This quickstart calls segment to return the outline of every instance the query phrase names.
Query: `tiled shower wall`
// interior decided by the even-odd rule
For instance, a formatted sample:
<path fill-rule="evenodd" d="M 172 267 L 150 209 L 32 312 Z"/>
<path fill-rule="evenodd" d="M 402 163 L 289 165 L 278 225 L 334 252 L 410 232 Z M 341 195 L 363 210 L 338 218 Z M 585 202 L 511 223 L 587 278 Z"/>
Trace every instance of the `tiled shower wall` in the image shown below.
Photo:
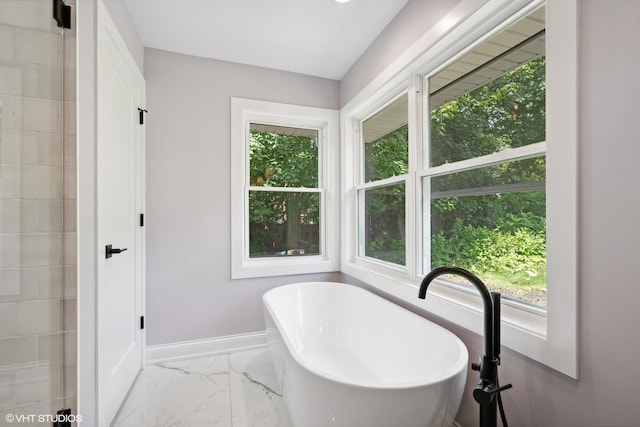
<path fill-rule="evenodd" d="M 58 28 L 52 17 L 52 2 L 47 0 L 0 0 L 0 426 L 5 424 L 5 414 L 55 414 L 58 409 L 69 408 L 75 413 L 76 391 L 76 222 L 75 28 L 75 18 L 70 31 Z M 75 4 L 67 0 L 72 7 L 72 18 L 75 17 Z"/>

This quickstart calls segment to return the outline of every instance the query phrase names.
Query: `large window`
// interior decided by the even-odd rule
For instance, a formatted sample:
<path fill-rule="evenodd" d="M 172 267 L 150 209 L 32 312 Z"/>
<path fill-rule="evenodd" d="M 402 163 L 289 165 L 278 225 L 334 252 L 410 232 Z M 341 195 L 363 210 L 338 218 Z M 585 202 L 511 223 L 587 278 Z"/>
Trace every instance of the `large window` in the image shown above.
<path fill-rule="evenodd" d="M 545 71 L 545 10 L 541 7 L 487 40 L 428 78 L 428 111 L 429 137 L 425 139 L 429 154 L 428 167 L 421 172 L 423 195 L 422 217 L 425 224 L 423 274 L 436 267 L 455 266 L 467 269 L 481 277 L 491 290 L 501 292 L 503 297 L 540 307 L 546 307 L 546 215 L 545 108 L 546 94 Z M 450 276 L 449 281 L 459 283 L 457 278 Z"/>
<path fill-rule="evenodd" d="M 334 200 L 337 189 L 337 172 L 335 168 L 337 151 L 334 147 L 337 143 L 337 111 L 233 98 L 232 105 L 232 278 L 282 275 L 337 270 L 337 205 Z"/>
<path fill-rule="evenodd" d="M 342 112 L 344 123 L 343 233 L 345 240 L 342 271 L 408 303 L 475 331 L 482 332 L 482 305 L 475 289 L 456 277 L 442 277 L 430 288 L 427 300 L 417 300 L 417 285 L 431 269 L 445 265 L 463 267 L 475 273 L 494 291 L 502 293 L 503 344 L 577 379 L 577 315 L 576 234 L 577 202 L 576 136 L 577 5 L 574 0 L 546 3 L 541 0 L 492 0 L 477 3 L 473 13 L 466 9 L 472 2 L 464 2 L 426 37 L 420 57 L 399 57 L 402 72 L 382 78 L 345 106 Z"/>

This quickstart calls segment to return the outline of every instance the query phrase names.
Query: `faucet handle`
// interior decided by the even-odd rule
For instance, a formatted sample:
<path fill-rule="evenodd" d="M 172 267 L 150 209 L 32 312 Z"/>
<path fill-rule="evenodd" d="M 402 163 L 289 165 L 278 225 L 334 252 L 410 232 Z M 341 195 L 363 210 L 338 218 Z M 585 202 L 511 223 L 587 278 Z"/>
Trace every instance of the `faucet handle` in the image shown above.
<path fill-rule="evenodd" d="M 472 362 L 471 365 L 471 369 L 475 371 L 479 371 L 481 370 L 481 366 L 480 363 L 474 362 Z"/>
<path fill-rule="evenodd" d="M 473 396 L 476 401 L 480 406 L 485 407 L 489 405 L 493 399 L 495 394 L 513 387 L 511 383 L 500 387 L 496 387 L 493 383 L 486 386 L 484 386 L 480 382 L 476 387 L 473 392 Z"/>

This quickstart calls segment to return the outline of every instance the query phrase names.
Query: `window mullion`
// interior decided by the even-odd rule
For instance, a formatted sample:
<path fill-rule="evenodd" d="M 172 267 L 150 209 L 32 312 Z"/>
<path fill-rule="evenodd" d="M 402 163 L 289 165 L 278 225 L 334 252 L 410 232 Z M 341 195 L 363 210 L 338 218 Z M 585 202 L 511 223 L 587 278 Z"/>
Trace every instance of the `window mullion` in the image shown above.
<path fill-rule="evenodd" d="M 457 172 L 461 172 L 482 167 L 490 166 L 511 161 L 520 160 L 539 156 L 545 154 L 547 145 L 546 141 L 540 142 L 521 147 L 507 149 L 494 153 L 451 163 L 446 163 L 438 166 L 427 168 L 418 172 L 420 177 L 442 175 Z"/>

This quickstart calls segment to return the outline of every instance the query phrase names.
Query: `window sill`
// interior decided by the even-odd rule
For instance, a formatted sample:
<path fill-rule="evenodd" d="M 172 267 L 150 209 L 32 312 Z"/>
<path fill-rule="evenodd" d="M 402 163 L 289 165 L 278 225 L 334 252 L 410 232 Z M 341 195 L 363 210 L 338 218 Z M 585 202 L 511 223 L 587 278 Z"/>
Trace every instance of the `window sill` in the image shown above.
<path fill-rule="evenodd" d="M 304 274 L 331 272 L 338 270 L 338 265 L 326 257 L 321 255 L 316 256 L 308 255 L 306 256 L 293 256 L 271 257 L 246 259 L 238 265 L 232 265 L 231 279 L 237 279 Z"/>
<path fill-rule="evenodd" d="M 483 336 L 483 312 L 480 297 L 472 292 L 436 282 L 430 287 L 425 301 L 418 298 L 418 283 L 409 279 L 407 275 L 398 275 L 390 271 L 385 273 L 368 268 L 357 262 L 343 264 L 342 272 L 362 281 L 373 287 L 402 301 L 417 309 L 418 312 L 435 315 Z M 501 345 L 548 366 L 573 378 L 577 378 L 574 362 L 570 353 L 549 351 L 549 338 L 547 334 L 547 317 L 543 310 L 527 306 L 525 310 L 517 303 L 505 300 L 502 304 Z"/>

